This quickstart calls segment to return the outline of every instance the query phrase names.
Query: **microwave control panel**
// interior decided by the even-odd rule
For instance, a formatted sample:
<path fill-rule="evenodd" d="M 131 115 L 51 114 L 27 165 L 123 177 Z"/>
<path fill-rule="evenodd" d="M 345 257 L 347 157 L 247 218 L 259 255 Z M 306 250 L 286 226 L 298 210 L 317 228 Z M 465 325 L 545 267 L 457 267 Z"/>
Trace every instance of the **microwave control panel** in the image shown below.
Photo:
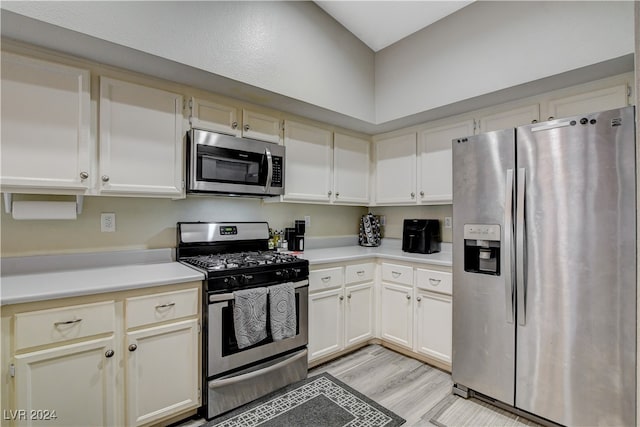
<path fill-rule="evenodd" d="M 283 187 L 283 172 L 282 174 L 283 168 L 282 166 L 283 162 L 283 158 L 279 156 L 272 156 L 272 164 L 273 168 L 272 173 L 272 178 L 271 187 Z"/>

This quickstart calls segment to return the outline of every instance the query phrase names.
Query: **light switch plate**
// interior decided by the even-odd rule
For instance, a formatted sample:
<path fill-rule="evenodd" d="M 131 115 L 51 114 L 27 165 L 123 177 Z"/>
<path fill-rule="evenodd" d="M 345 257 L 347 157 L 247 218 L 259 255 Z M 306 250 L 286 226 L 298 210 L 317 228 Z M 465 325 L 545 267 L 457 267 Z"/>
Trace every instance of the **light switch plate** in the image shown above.
<path fill-rule="evenodd" d="M 445 217 L 445 222 L 444 227 L 447 228 L 452 228 L 452 218 L 450 217 Z"/>

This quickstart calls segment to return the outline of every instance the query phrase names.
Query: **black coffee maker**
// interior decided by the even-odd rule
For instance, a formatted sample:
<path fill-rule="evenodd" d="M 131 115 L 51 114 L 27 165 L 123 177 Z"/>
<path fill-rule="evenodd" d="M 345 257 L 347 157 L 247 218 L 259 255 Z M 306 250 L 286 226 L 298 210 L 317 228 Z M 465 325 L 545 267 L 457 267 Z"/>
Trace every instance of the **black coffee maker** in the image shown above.
<path fill-rule="evenodd" d="M 402 250 L 406 252 L 428 254 L 440 252 L 441 246 L 441 241 L 440 224 L 439 220 L 431 219 L 404 219 L 403 230 Z"/>
<path fill-rule="evenodd" d="M 295 220 L 295 227 L 289 228 L 285 228 L 285 238 L 288 243 L 288 250 L 295 251 L 304 251 L 304 239 L 305 229 L 306 229 L 304 220 Z"/>

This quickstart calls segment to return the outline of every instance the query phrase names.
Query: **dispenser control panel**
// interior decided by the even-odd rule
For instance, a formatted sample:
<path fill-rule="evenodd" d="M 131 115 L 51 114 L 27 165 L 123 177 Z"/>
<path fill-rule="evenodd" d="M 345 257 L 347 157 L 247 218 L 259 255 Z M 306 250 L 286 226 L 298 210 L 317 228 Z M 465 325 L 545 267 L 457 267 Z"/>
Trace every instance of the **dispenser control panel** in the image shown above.
<path fill-rule="evenodd" d="M 500 241 L 501 238 L 500 233 L 500 225 L 474 224 L 464 224 L 464 239 L 471 240 L 479 240 Z"/>

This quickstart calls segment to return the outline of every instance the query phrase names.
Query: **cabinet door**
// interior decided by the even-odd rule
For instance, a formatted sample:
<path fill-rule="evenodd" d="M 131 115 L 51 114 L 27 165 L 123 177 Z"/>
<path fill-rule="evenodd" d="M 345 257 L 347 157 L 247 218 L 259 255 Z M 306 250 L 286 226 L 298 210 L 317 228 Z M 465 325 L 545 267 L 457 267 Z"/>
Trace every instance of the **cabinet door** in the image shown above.
<path fill-rule="evenodd" d="M 345 346 L 347 347 L 369 339 L 374 336 L 374 283 L 367 283 L 359 285 L 350 286 L 345 289 L 346 298 L 345 313 Z"/>
<path fill-rule="evenodd" d="M 192 408 L 198 407 L 200 403 L 198 363 L 199 363 L 198 329 L 197 318 L 162 325 L 127 333 L 126 393 L 127 397 L 127 419 L 129 425 L 141 425 Z"/>
<path fill-rule="evenodd" d="M 2 191 L 13 191 L 17 189 L 25 192 L 56 193 L 82 193 L 89 187 L 90 159 L 89 147 L 90 141 L 89 125 L 90 105 L 90 75 L 89 71 L 20 56 L 3 52 L 1 58 L 1 123 L 2 156 L 1 161 L 1 178 Z"/>
<path fill-rule="evenodd" d="M 412 288 L 400 285 L 392 284 L 383 282 L 381 290 L 381 339 L 412 349 L 412 329 L 413 315 Z"/>
<path fill-rule="evenodd" d="M 376 172 L 375 176 L 376 188 L 376 204 L 411 204 L 416 203 L 416 133 L 409 134 L 386 139 L 382 139 L 375 142 L 376 160 Z"/>
<path fill-rule="evenodd" d="M 309 295 L 309 337 L 308 348 L 310 361 L 335 352 L 342 350 L 344 321 L 343 323 L 343 311 L 344 299 L 343 288 L 340 288 Z"/>
<path fill-rule="evenodd" d="M 418 290 L 416 300 L 417 336 L 416 351 L 449 364 L 451 363 L 452 349 L 452 300 L 451 296 L 427 292 Z"/>
<path fill-rule="evenodd" d="M 512 109 L 480 117 L 478 121 L 479 125 L 476 133 L 482 133 L 511 128 L 534 123 L 540 120 L 540 111 L 539 104 L 533 104 L 535 105 L 526 106 Z"/>
<path fill-rule="evenodd" d="M 99 183 L 100 193 L 107 194 L 153 196 L 157 197 L 175 197 L 182 194 L 182 174 L 183 168 L 182 96 L 177 94 L 129 83 L 101 77 L 100 98 L 100 174 Z"/>
<path fill-rule="evenodd" d="M 227 105 L 217 103 L 200 99 L 192 98 L 190 101 L 191 111 L 191 115 L 189 119 L 190 123 L 193 128 L 208 130 L 238 136 L 242 135 L 238 121 L 238 112 L 237 108 Z"/>
<path fill-rule="evenodd" d="M 115 340 L 113 336 L 23 354 L 15 356 L 15 404 L 16 409 L 27 411 L 24 419 L 16 415 L 17 425 L 24 426 L 46 425 L 51 426 L 98 426 L 117 425 L 116 412 L 117 392 L 115 382 L 115 373 L 119 356 L 113 357 Z M 31 410 L 43 410 L 42 415 L 47 415 L 46 411 L 55 411 L 55 418 L 37 420 L 30 417 Z"/>
<path fill-rule="evenodd" d="M 370 143 L 366 140 L 336 133 L 334 136 L 334 181 L 334 201 L 340 203 L 369 204 L 369 187 Z"/>
<path fill-rule="evenodd" d="M 452 203 L 452 139 L 472 135 L 473 131 L 473 122 L 469 120 L 464 122 L 425 130 L 420 133 L 419 138 L 419 201 L 426 204 L 433 203 Z"/>
<path fill-rule="evenodd" d="M 332 148 L 332 133 L 328 130 L 288 121 L 285 124 L 285 140 L 284 144 L 286 148 L 285 179 L 285 200 L 293 200 L 325 202 L 329 202 L 332 192 L 331 174 L 333 157 Z"/>
<path fill-rule="evenodd" d="M 628 105 L 628 85 L 622 84 L 613 87 L 592 91 L 586 93 L 550 100 L 547 109 L 548 117 L 544 119 L 550 120 L 582 114 L 586 114 L 624 107 Z"/>
<path fill-rule="evenodd" d="M 281 132 L 280 119 L 276 117 L 243 109 L 243 115 L 242 136 L 247 138 L 256 139 L 269 142 L 277 143 L 281 143 Z"/>

